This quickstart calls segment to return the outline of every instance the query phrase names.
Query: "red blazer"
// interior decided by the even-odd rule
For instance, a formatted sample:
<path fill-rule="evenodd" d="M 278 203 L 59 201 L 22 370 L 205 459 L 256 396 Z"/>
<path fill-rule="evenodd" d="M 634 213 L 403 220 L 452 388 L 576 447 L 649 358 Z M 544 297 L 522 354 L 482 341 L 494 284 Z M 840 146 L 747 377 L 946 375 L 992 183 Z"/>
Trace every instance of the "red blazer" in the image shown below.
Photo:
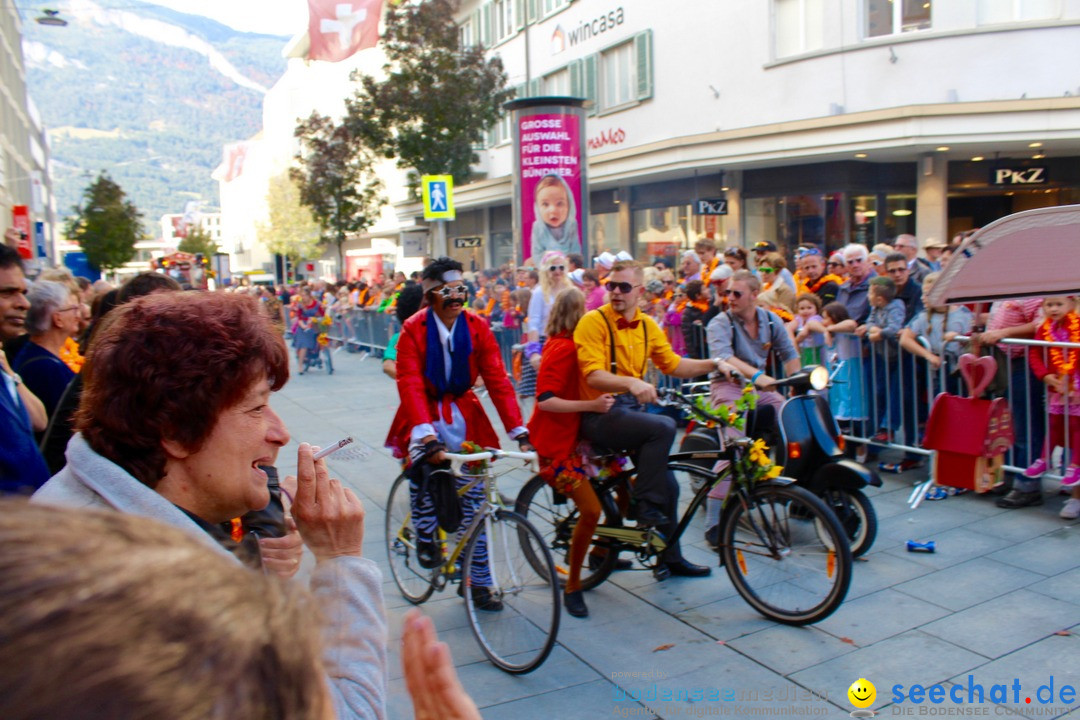
<path fill-rule="evenodd" d="M 427 338 L 427 309 L 415 314 L 404 323 L 397 347 L 397 382 L 400 404 L 386 439 L 386 445 L 399 458 L 407 457 L 412 429 L 417 425 L 434 422 L 449 402 L 454 400 L 466 421 L 466 438 L 484 447 L 499 447 L 498 438 L 479 400 L 471 389 L 459 397 L 437 397 L 435 388 L 425 377 Z M 467 322 L 471 337 L 470 378 L 473 385 L 481 375 L 489 394 L 507 430 L 523 426 L 521 414 L 494 335 L 485 321 L 470 311 L 463 311 L 458 320 Z"/>

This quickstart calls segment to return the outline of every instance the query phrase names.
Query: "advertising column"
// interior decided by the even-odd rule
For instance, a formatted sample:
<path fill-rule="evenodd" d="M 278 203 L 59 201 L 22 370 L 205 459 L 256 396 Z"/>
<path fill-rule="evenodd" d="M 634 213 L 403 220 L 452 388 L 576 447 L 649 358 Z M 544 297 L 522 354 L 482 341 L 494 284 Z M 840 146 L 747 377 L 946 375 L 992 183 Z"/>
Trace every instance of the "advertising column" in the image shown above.
<path fill-rule="evenodd" d="M 533 258 L 536 265 L 545 251 L 558 250 L 565 254 L 579 253 L 588 261 L 588 189 L 585 144 L 584 99 L 563 97 L 542 97 L 516 100 L 506 104 L 506 109 L 512 113 L 515 167 L 513 187 L 515 255 L 518 263 Z"/>

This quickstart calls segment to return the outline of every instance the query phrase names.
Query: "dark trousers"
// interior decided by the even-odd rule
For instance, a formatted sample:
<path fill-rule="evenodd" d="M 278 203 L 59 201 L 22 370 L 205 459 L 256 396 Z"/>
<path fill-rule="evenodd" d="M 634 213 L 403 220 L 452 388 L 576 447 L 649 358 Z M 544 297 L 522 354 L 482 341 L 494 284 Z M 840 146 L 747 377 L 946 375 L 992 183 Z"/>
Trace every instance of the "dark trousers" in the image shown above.
<path fill-rule="evenodd" d="M 667 468 L 668 459 L 676 433 L 676 423 L 672 418 L 662 415 L 644 413 L 631 399 L 623 401 L 624 396 L 618 396 L 616 404 L 606 413 L 582 413 L 581 435 L 591 443 L 608 449 L 631 453 L 638 474 L 632 490 L 635 500 L 645 501 L 659 507 L 669 520 L 669 524 L 658 529 L 669 539 L 677 528 L 679 486 L 674 476 Z M 674 561 L 681 559 L 681 553 L 677 543 L 669 545 L 663 560 Z"/>

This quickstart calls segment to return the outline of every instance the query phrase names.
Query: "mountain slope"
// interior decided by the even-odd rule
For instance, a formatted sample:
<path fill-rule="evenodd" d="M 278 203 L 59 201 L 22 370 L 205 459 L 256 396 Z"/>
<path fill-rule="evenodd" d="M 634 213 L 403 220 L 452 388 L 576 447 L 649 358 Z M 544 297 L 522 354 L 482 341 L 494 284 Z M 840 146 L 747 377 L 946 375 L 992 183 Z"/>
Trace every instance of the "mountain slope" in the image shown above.
<path fill-rule="evenodd" d="M 217 189 L 209 174 L 221 160 L 222 144 L 248 138 L 260 129 L 263 91 L 274 83 L 286 66 L 280 52 L 287 39 L 239 32 L 206 18 L 187 15 L 153 5 L 125 2 L 123 10 L 110 10 L 88 0 L 76 0 L 64 14 L 70 25 L 62 28 L 40 26 L 31 21 L 24 24 L 24 44 L 29 92 L 49 129 L 54 163 L 54 181 L 60 213 L 66 216 L 80 199 L 83 188 L 104 169 L 120 184 L 144 214 L 144 225 L 155 235 L 161 214 L 182 211 L 187 200 L 202 200 L 207 207 L 217 205 Z"/>

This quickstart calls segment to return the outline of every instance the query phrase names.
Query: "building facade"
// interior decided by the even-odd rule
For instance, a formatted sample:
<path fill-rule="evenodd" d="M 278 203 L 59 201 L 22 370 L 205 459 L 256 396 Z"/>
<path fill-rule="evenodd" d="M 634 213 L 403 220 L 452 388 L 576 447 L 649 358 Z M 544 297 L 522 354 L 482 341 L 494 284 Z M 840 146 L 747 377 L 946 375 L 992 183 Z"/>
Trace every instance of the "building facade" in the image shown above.
<path fill-rule="evenodd" d="M 29 236 L 33 244 L 35 257 L 47 258 L 46 265 L 58 259 L 56 252 L 56 208 L 51 186 L 49 145 L 46 131 L 39 112 L 26 92 L 26 73 L 21 40 L 22 17 L 14 4 L 6 3 L 0 6 L 0 234 L 14 224 L 13 212 L 16 207 L 27 207 Z"/>
<path fill-rule="evenodd" d="M 480 44 L 502 59 L 517 96 L 577 96 L 589 100 L 586 128 L 590 199 L 587 232 L 589 254 L 624 248 L 640 259 L 673 261 L 678 251 L 705 236 L 727 245 L 769 240 L 789 251 L 801 243 L 833 249 L 854 241 L 872 244 L 910 231 L 922 240 L 947 238 L 1019 210 L 1080 202 L 1080 83 L 1073 69 L 1080 63 L 1080 3 L 1076 0 L 953 0 L 942 2 L 875 0 L 686 0 L 663 6 L 644 0 L 464 0 L 458 19 L 463 42 Z M 522 239 L 515 237 L 511 199 L 513 164 L 512 130 L 508 118 L 490 132 L 473 183 L 455 189 L 457 219 L 448 225 L 449 251 L 469 266 L 482 267 L 513 261 Z M 698 199 L 726 200 L 726 215 L 695 215 Z M 416 225 L 421 208 L 406 201 L 395 206 L 401 226 Z M 476 246 L 455 249 L 454 238 L 479 238 Z"/>

